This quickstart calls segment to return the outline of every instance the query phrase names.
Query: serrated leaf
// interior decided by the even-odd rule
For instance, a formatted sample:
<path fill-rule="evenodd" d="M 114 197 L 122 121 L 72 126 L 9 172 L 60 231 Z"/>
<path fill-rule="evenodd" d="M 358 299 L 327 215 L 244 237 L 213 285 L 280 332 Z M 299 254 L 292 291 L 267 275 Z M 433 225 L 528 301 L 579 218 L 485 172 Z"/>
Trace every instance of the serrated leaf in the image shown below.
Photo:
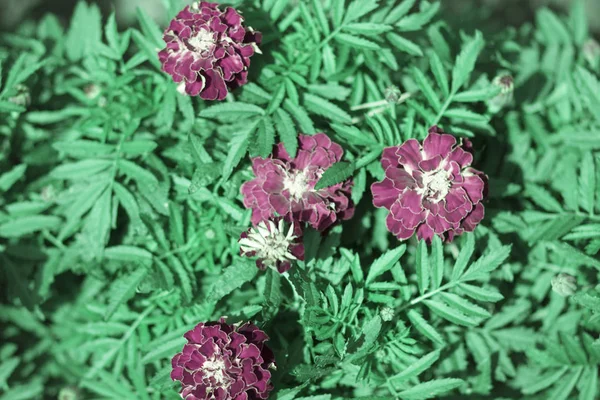
<path fill-rule="evenodd" d="M 596 170 L 593 156 L 591 152 L 586 152 L 583 157 L 581 162 L 579 182 L 579 188 L 582 200 L 581 203 L 583 208 L 590 213 L 594 213 L 594 200 L 596 189 Z"/>
<path fill-rule="evenodd" d="M 484 41 L 481 32 L 476 31 L 475 36 L 464 45 L 460 53 L 457 57 L 452 73 L 452 91 L 455 92 L 466 83 L 475 66 L 475 63 L 484 46 Z"/>
<path fill-rule="evenodd" d="M 416 260 L 417 285 L 420 293 L 422 296 L 429 288 L 430 269 L 428 252 L 427 249 L 427 245 L 425 240 L 420 240 L 418 246 L 417 245 Z"/>
<path fill-rule="evenodd" d="M 440 345 L 444 345 L 445 342 L 442 336 L 435 329 L 435 328 L 426 321 L 421 314 L 414 310 L 410 310 L 407 314 L 414 328 L 422 334 L 434 342 Z"/>
<path fill-rule="evenodd" d="M 390 381 L 397 384 L 410 379 L 416 377 L 433 365 L 439 358 L 441 353 L 440 350 L 435 350 L 425 355 L 409 365 L 408 367 L 398 374 L 397 374 L 387 379 Z"/>
<path fill-rule="evenodd" d="M 466 244 L 464 241 L 454 266 L 453 268 L 451 280 L 456 281 L 463 273 L 473 253 L 475 246 L 475 237 L 473 233 L 466 233 Z"/>
<path fill-rule="evenodd" d="M 344 33 L 340 33 L 335 36 L 335 40 L 340 43 L 351 47 L 356 49 L 375 50 L 379 50 L 382 48 L 376 42 L 357 36 L 349 34 Z"/>
<path fill-rule="evenodd" d="M 350 177 L 351 177 L 355 169 L 355 166 L 353 162 L 344 162 L 343 161 L 335 163 L 326 170 L 325 171 L 322 176 L 316 184 L 314 188 L 316 190 L 320 190 L 337 184 L 343 182 Z"/>
<path fill-rule="evenodd" d="M 400 398 L 407 400 L 416 400 L 436 398 L 440 395 L 453 390 L 464 385 L 464 381 L 462 379 L 452 378 L 446 378 L 444 379 L 437 379 L 422 383 L 412 387 L 399 393 Z"/>
<path fill-rule="evenodd" d="M 472 327 L 478 325 L 479 321 L 473 318 L 468 316 L 444 303 L 434 300 L 425 300 L 422 302 L 436 314 L 445 319 L 455 324 L 464 326 L 468 327 Z"/>
<path fill-rule="evenodd" d="M 495 289 L 487 289 L 465 283 L 460 283 L 458 286 L 466 295 L 476 300 L 490 302 L 496 302 L 501 300 L 505 297 Z"/>
<path fill-rule="evenodd" d="M 56 216 L 44 215 L 35 215 L 31 216 L 27 216 L 11 220 L 0 225 L 0 237 L 9 238 L 13 238 L 22 236 L 42 230 L 48 229 L 51 230 L 58 228 L 62 222 L 61 218 Z"/>
<path fill-rule="evenodd" d="M 432 241 L 431 252 L 431 268 L 432 290 L 439 288 L 443 279 L 444 273 L 444 266 L 443 245 L 441 240 L 439 236 L 435 235 Z"/>
<path fill-rule="evenodd" d="M 284 144 L 284 146 L 290 157 L 294 158 L 296 155 L 298 146 L 298 142 L 297 131 L 293 122 L 291 118 L 287 112 L 280 108 L 275 113 L 274 120 L 277 131 L 281 140 Z"/>
<path fill-rule="evenodd" d="M 253 262 L 245 261 L 237 261 L 234 265 L 228 266 L 217 280 L 216 280 L 208 294 L 207 299 L 213 302 L 217 302 L 225 296 L 249 281 L 254 278 L 258 270 Z"/>
<path fill-rule="evenodd" d="M 394 47 L 401 51 L 402 51 L 411 55 L 419 56 L 423 56 L 423 52 L 419 46 L 413 42 L 401 36 L 394 33 L 387 33 L 386 37 Z"/>
<path fill-rule="evenodd" d="M 389 250 L 373 262 L 369 269 L 365 283 L 367 286 L 384 273 L 389 270 L 398 262 L 400 258 L 404 253 L 406 249 L 406 245 L 401 245 L 394 249 Z"/>
<path fill-rule="evenodd" d="M 118 307 L 126 302 L 134 296 L 137 287 L 146 276 L 149 271 L 144 267 L 138 267 L 135 271 L 128 275 L 122 276 L 113 282 L 109 290 L 109 303 L 104 314 L 104 319 L 107 320 L 115 313 Z"/>
<path fill-rule="evenodd" d="M 11 170 L 0 175 L 0 190 L 4 191 L 8 191 L 16 182 L 24 176 L 27 168 L 27 164 L 21 164 L 14 166 Z"/>
<path fill-rule="evenodd" d="M 480 279 L 487 277 L 489 273 L 501 265 L 508 257 L 511 251 L 512 245 L 505 245 L 492 250 L 478 259 L 477 261 L 472 264 L 460 278 L 461 282 Z"/>
<path fill-rule="evenodd" d="M 239 102 L 233 102 L 229 103 L 224 103 L 211 106 L 205 109 L 200 112 L 200 117 L 205 118 L 214 118 L 224 122 L 236 122 L 243 119 L 264 115 L 265 111 L 261 108 L 255 105 Z"/>

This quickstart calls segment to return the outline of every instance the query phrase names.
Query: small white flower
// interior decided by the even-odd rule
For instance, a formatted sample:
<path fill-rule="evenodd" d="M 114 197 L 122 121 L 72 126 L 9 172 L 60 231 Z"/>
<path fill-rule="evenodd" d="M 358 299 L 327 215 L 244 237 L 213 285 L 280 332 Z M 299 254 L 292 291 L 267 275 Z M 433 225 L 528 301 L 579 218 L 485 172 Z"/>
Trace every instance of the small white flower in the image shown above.
<path fill-rule="evenodd" d="M 297 260 L 290 250 L 290 246 L 296 237 L 294 234 L 294 228 L 293 223 L 290 227 L 286 234 L 285 230 L 284 221 L 280 220 L 277 224 L 270 220 L 268 221 L 262 221 L 248 232 L 246 237 L 239 240 L 240 247 L 243 256 L 250 254 L 262 260 L 264 265 L 270 267 L 276 267 L 278 262 L 291 261 Z"/>
<path fill-rule="evenodd" d="M 577 289 L 577 280 L 574 276 L 564 273 L 560 273 L 552 278 L 551 282 L 552 290 L 556 293 L 563 297 L 567 297 L 571 296 L 576 293 Z"/>

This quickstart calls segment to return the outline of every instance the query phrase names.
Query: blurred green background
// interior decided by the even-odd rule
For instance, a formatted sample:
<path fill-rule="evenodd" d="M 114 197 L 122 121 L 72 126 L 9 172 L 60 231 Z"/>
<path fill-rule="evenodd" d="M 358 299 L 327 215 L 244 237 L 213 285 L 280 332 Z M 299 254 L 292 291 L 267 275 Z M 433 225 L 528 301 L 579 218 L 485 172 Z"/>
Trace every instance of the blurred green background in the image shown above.
<path fill-rule="evenodd" d="M 526 20 L 532 20 L 535 9 L 544 6 L 548 6 L 556 10 L 567 9 L 574 0 L 442 0 L 445 16 L 454 15 L 460 19 L 468 13 L 479 13 L 482 19 L 491 19 L 503 24 L 519 24 Z M 15 28 L 21 21 L 30 17 L 35 18 L 49 11 L 53 12 L 67 20 L 71 14 L 75 4 L 79 0 L 0 0 L 0 30 L 9 31 Z M 148 14 L 160 20 L 165 12 L 164 3 L 168 0 L 96 0 L 91 2 L 99 4 L 107 14 L 114 9 L 120 24 L 125 26 L 135 22 L 135 8 L 139 6 L 146 10 Z M 590 27 L 596 34 L 600 33 L 600 0 L 586 0 Z M 236 3 L 244 2 L 237 0 Z M 182 4 L 187 2 L 182 0 Z"/>

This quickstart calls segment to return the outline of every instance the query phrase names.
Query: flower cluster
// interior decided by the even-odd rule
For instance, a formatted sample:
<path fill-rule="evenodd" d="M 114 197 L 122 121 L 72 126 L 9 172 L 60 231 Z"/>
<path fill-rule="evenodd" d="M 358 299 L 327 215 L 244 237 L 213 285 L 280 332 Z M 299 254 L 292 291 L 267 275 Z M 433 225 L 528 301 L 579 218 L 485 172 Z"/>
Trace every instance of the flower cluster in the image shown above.
<path fill-rule="evenodd" d="M 269 336 L 250 322 L 240 326 L 229 325 L 222 319 L 218 322 L 201 323 L 183 336 L 188 340 L 182 351 L 173 357 L 171 379 L 182 382 L 181 397 L 186 400 L 202 400 L 207 399 L 224 400 L 228 399 L 247 400 L 267 399 L 269 393 L 272 389 L 270 368 L 275 368 L 274 354 L 265 344 Z"/>
<path fill-rule="evenodd" d="M 241 239 L 240 243 L 246 247 L 245 254 L 255 254 L 260 257 L 259 265 L 275 265 L 280 272 L 289 268 L 290 254 L 300 259 L 296 253 L 303 255 L 303 248 L 292 245 L 291 239 L 298 239 L 302 234 L 302 226 L 305 222 L 318 231 L 325 231 L 339 221 L 351 218 L 354 212 L 354 206 L 350 198 L 352 181 L 348 180 L 322 189 L 314 189 L 325 171 L 335 163 L 341 160 L 343 153 L 342 147 L 331 141 L 325 133 L 319 133 L 315 135 L 299 135 L 299 145 L 296 157 L 291 157 L 281 143 L 275 147 L 271 156 L 267 158 L 253 158 L 252 165 L 256 178 L 244 184 L 241 189 L 245 207 L 252 209 L 252 222 L 259 230 L 260 224 L 280 217 L 295 227 L 293 236 L 285 235 L 281 229 L 268 228 L 268 239 L 255 241 L 251 253 L 247 236 Z M 263 235 L 256 233 L 253 237 L 258 238 Z M 290 247 L 284 252 L 285 243 Z M 275 225 L 266 223 L 265 227 Z M 259 243 L 264 244 L 259 249 Z M 288 236 L 288 240 L 281 239 Z"/>
<path fill-rule="evenodd" d="M 224 12 L 219 9 L 217 4 L 203 1 L 186 7 L 172 20 L 163 37 L 167 47 L 158 53 L 163 71 L 172 76 L 173 80 L 179 84 L 179 90 L 193 96 L 199 95 L 203 100 L 223 100 L 229 91 L 246 84 L 250 58 L 258 48 L 261 41 L 261 34 L 243 26 L 243 17 L 234 9 L 228 6 Z"/>
<path fill-rule="evenodd" d="M 408 239 L 416 232 L 418 238 L 430 241 L 435 234 L 448 241 L 466 231 L 473 231 L 484 215 L 483 201 L 486 194 L 487 176 L 470 166 L 473 160 L 470 141 L 464 140 L 458 145 L 454 136 L 444 133 L 434 125 L 430 130 L 422 145 L 415 139 L 411 139 L 399 146 L 385 148 L 381 162 L 385 172 L 385 179 L 372 185 L 373 202 L 376 207 L 384 207 L 390 211 L 386 221 L 388 229 L 401 240 Z"/>
<path fill-rule="evenodd" d="M 256 178 L 244 184 L 241 189 L 246 207 L 253 209 L 252 222 L 256 224 L 261 221 L 272 218 L 277 215 L 283 216 L 287 221 L 306 222 L 319 231 L 323 231 L 330 227 L 337 221 L 351 218 L 354 212 L 354 207 L 350 198 L 352 181 L 348 180 L 317 191 L 314 187 L 325 171 L 336 162 L 341 160 L 343 153 L 342 147 L 333 142 L 323 132 L 313 136 L 307 135 L 299 135 L 299 148 L 296 157 L 291 158 L 281 143 L 276 146 L 271 157 L 265 159 L 258 157 L 251 161 Z"/>

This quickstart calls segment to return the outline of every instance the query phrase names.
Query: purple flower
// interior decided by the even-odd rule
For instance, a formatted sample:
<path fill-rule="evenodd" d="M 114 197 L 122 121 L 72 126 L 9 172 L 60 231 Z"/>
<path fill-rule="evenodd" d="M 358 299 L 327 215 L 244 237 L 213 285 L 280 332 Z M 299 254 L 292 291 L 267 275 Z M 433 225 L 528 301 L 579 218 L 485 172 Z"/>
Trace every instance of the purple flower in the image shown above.
<path fill-rule="evenodd" d="M 270 220 L 262 221 L 242 234 L 239 241 L 241 254 L 248 257 L 257 257 L 256 264 L 259 269 L 264 270 L 268 267 L 276 269 L 280 274 L 290 269 L 293 261 L 304 259 L 304 247 L 301 239 L 302 233 L 299 223 L 292 223 L 286 233 L 285 225 L 283 219 L 278 218 L 274 221 Z"/>
<path fill-rule="evenodd" d="M 386 221 L 387 229 L 401 240 L 408 239 L 416 232 L 418 238 L 431 241 L 435 233 L 448 242 L 465 231 L 473 231 L 484 216 L 484 208 L 482 202 L 487 192 L 487 176 L 481 172 L 470 167 L 473 160 L 471 142 L 465 139 L 458 145 L 454 136 L 444 133 L 434 125 L 430 130 L 422 145 L 415 139 L 410 139 L 401 145 L 384 149 L 381 162 L 385 172 L 384 181 L 372 184 L 373 202 L 376 207 L 384 207 L 390 211 Z"/>
<path fill-rule="evenodd" d="M 162 37 L 168 46 L 159 52 L 162 69 L 171 76 L 175 82 L 179 83 L 178 91 L 194 96 L 198 95 L 204 100 L 223 100 L 229 91 L 246 83 L 250 58 L 258 48 L 262 35 L 248 27 L 247 29 L 242 26 L 243 19 L 235 9 L 227 7 L 223 13 L 215 3 L 201 1 L 185 7 L 172 21 Z"/>
<path fill-rule="evenodd" d="M 323 189 L 315 190 L 315 185 L 327 169 L 342 158 L 343 150 L 339 145 L 333 142 L 323 132 L 313 136 L 307 135 L 299 135 L 299 148 L 295 158 L 291 158 L 281 142 L 275 147 L 272 156 L 266 159 L 258 157 L 252 160 L 253 168 L 256 178 L 244 184 L 241 189 L 246 207 L 252 209 L 252 221 L 254 225 L 279 215 L 289 222 L 308 222 L 313 228 L 322 231 L 330 227 L 337 221 L 351 218 L 354 212 L 354 206 L 350 198 L 352 183 L 350 179 Z"/>
<path fill-rule="evenodd" d="M 172 360 L 171 378 L 182 383 L 181 397 L 186 400 L 201 400 L 208 399 L 223 400 L 227 399 L 242 400 L 267 399 L 269 392 L 274 388 L 270 382 L 271 374 L 267 369 L 275 367 L 274 355 L 265 343 L 268 339 L 267 335 L 253 324 L 247 323 L 241 326 L 226 324 L 223 318 L 218 322 L 200 323 L 193 329 L 184 335 L 188 343 L 184 345 L 182 352 L 175 355 Z"/>

